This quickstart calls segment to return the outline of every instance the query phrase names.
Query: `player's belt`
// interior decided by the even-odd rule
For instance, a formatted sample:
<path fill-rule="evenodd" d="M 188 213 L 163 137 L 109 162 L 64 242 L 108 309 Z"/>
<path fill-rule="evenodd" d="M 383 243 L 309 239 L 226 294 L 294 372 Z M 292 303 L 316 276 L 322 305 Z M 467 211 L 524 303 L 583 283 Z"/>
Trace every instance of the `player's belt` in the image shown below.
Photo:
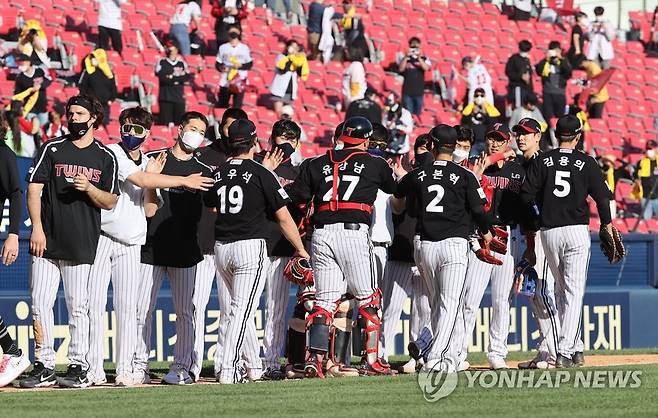
<path fill-rule="evenodd" d="M 386 248 L 390 247 L 391 243 L 389 242 L 372 242 L 373 246 L 378 247 L 382 247 Z"/>
<path fill-rule="evenodd" d="M 341 202 L 331 201 L 331 202 L 320 205 L 315 210 L 316 213 L 328 211 L 347 210 L 359 210 L 371 214 L 373 209 L 371 205 L 368 205 L 363 203 L 345 202 Z"/>
<path fill-rule="evenodd" d="M 316 229 L 322 229 L 326 226 L 331 225 L 342 225 L 343 229 L 350 230 L 360 230 L 362 225 L 363 224 L 355 223 L 338 223 L 336 224 L 330 224 L 324 225 L 326 224 L 320 224 L 314 225 L 315 230 Z"/>

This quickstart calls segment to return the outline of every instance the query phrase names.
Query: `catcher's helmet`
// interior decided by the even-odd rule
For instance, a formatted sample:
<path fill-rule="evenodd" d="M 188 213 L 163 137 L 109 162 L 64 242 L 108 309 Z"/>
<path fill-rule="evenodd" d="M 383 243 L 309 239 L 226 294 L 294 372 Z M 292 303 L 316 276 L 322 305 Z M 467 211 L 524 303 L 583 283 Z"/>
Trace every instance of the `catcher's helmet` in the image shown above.
<path fill-rule="evenodd" d="M 536 285 L 538 278 L 538 272 L 524 259 L 518 263 L 515 269 L 515 276 L 516 292 L 531 297 L 535 294 Z"/>
<path fill-rule="evenodd" d="M 361 144 L 371 136 L 373 132 L 373 128 L 371 122 L 366 118 L 359 116 L 348 118 L 344 123 L 342 133 L 340 139 L 343 143 L 353 145 Z"/>

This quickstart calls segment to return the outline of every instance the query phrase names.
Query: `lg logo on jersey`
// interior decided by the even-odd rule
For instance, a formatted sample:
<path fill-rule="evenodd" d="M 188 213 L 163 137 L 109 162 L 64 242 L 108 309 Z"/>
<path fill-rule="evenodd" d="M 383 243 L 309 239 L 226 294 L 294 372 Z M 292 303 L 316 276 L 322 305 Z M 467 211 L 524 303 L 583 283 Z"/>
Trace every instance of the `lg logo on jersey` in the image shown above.
<path fill-rule="evenodd" d="M 62 173 L 66 178 L 74 178 L 78 174 L 84 175 L 86 177 L 92 182 L 99 183 L 103 171 L 92 168 L 77 165 L 69 164 L 55 164 L 55 172 L 57 177 L 62 177 Z"/>

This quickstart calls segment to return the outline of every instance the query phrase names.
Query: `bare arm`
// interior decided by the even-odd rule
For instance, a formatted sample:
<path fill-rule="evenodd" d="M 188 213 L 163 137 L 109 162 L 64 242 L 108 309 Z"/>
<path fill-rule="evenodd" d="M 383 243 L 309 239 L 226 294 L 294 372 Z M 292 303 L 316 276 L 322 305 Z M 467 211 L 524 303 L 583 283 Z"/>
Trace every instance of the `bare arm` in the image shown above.
<path fill-rule="evenodd" d="M 109 192 L 104 191 L 91 184 L 86 176 L 79 174 L 74 178 L 74 186 L 78 191 L 85 192 L 93 204 L 101 209 L 110 210 L 114 208 L 118 200 L 118 196 Z"/>
<path fill-rule="evenodd" d="M 300 236 L 298 230 L 297 226 L 293 220 L 287 208 L 284 206 L 276 211 L 275 214 L 276 219 L 279 224 L 280 229 L 285 238 L 292 244 L 296 251 L 296 254 L 306 258 L 310 258 L 309 254 L 305 250 Z"/>
<path fill-rule="evenodd" d="M 214 183 L 213 179 L 206 177 L 202 177 L 201 173 L 192 174 L 188 176 L 172 176 L 154 173 L 145 172 L 140 170 L 128 176 L 126 179 L 138 187 L 151 189 L 160 188 L 183 187 L 187 187 L 191 189 L 196 189 L 206 191 L 210 189 Z"/>
<path fill-rule="evenodd" d="M 41 257 L 46 249 L 46 239 L 41 218 L 41 195 L 44 185 L 40 183 L 31 183 L 28 185 L 27 200 L 28 211 L 32 226 L 32 231 L 30 241 L 30 252 L 37 257 Z"/>
<path fill-rule="evenodd" d="M 157 194 L 155 189 L 145 189 L 144 194 L 144 206 L 145 216 L 148 218 L 153 217 L 159 208 L 160 206 L 160 200 Z"/>

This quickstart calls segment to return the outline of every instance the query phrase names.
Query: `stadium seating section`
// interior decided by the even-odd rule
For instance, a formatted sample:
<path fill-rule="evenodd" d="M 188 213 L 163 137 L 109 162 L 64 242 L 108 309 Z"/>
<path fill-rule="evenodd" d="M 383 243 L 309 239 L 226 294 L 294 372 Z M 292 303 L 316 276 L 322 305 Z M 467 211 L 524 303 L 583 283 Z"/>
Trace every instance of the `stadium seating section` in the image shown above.
<path fill-rule="evenodd" d="M 394 5 L 376 0 L 372 12 L 363 16 L 367 33 L 384 56 L 382 63 L 366 65 L 368 82 L 380 92 L 401 91 L 401 77 L 383 70 L 395 60 L 396 53 L 405 51 L 409 36 L 419 36 L 434 68 L 442 74 L 449 74 L 452 64 L 458 67 L 463 55 L 479 56 L 492 75 L 494 90 L 499 95 L 505 95 L 507 80 L 503 70 L 508 57 L 516 51 L 518 40 L 529 39 L 535 46 L 531 52 L 533 64 L 541 59 L 549 40 L 557 39 L 568 49 L 568 33 L 558 26 L 543 22 L 515 22 L 502 15 L 497 7 L 491 4 L 451 2 L 449 8 L 441 2 L 414 2 L 413 7 L 406 2 Z M 648 93 L 658 87 L 658 59 L 646 57 L 641 42 L 615 42 L 614 75 L 609 84 L 610 98 L 603 119 L 590 121 L 592 130 L 587 135 L 589 145 L 601 153 L 611 153 L 634 162 L 638 160 L 647 140 L 657 138 L 654 116 L 658 114 L 658 96 Z M 157 95 L 158 87 L 153 67 L 161 55 L 148 33 L 167 33 L 176 1 L 164 0 L 145 0 L 124 5 L 124 50 L 123 59 L 114 51 L 108 52 L 120 91 L 134 87 L 136 79 L 149 92 Z M 257 7 L 243 23 L 243 41 L 250 46 L 255 63 L 249 77 L 250 86 L 245 98 L 245 109 L 257 123 L 259 136 L 266 139 L 276 116 L 266 105 L 276 57 L 286 40 L 293 38 L 306 46 L 306 27 L 289 26 L 276 18 L 268 25 L 265 8 Z M 59 36 L 69 52 L 78 56 L 78 62 L 93 49 L 97 38 L 97 12 L 94 0 L 59 1 L 43 0 L 15 0 L 0 7 L 4 33 L 21 14 L 24 19 L 36 18 L 42 22 L 51 46 L 55 35 Z M 341 98 L 343 63 L 332 62 L 325 66 L 313 60 L 309 80 L 302 84 L 299 99 L 295 106 L 295 119 L 301 122 L 309 140 L 303 147 L 304 155 L 313 155 L 325 148 L 336 124 L 342 119 L 342 114 L 336 112 L 335 105 Z M 186 59 L 194 75 L 191 85 L 185 87 L 188 110 L 198 110 L 219 118 L 224 110 L 214 107 L 212 98 L 217 96 L 219 74 L 214 68 L 215 57 L 193 55 Z M 425 112 L 416 122 L 414 137 L 438 123 L 458 124 L 459 116 L 443 106 L 440 96 L 428 91 L 425 98 Z M 214 42 L 214 19 L 210 15 L 209 1 L 203 1 L 203 30 L 207 41 Z M 149 147 L 156 148 L 170 144 L 172 135 L 168 128 L 156 126 Z M 63 101 L 78 90 L 57 80 L 49 90 L 51 98 Z M 648 33 L 651 13 L 632 12 L 630 16 L 632 25 Z M 617 191 L 619 209 L 638 212 L 627 199 L 629 185 L 621 184 Z M 6 72 L 0 72 L 0 92 L 6 100 L 13 90 L 13 82 L 8 80 Z M 118 133 L 119 102 L 113 104 L 113 119 L 107 132 Z M 658 231 L 657 221 L 640 221 L 638 232 Z M 616 224 L 624 232 L 635 227 L 636 219 L 617 219 Z M 573 97 L 580 87 L 570 84 L 566 96 Z M 103 141 L 117 139 L 102 132 Z M 574 78 L 584 78 L 584 73 L 575 71 Z M 432 81 L 432 72 L 427 72 L 427 82 Z M 157 102 L 152 107 L 153 113 L 158 113 Z M 541 85 L 535 74 L 535 87 Z M 594 218 L 590 227 L 598 228 Z"/>

